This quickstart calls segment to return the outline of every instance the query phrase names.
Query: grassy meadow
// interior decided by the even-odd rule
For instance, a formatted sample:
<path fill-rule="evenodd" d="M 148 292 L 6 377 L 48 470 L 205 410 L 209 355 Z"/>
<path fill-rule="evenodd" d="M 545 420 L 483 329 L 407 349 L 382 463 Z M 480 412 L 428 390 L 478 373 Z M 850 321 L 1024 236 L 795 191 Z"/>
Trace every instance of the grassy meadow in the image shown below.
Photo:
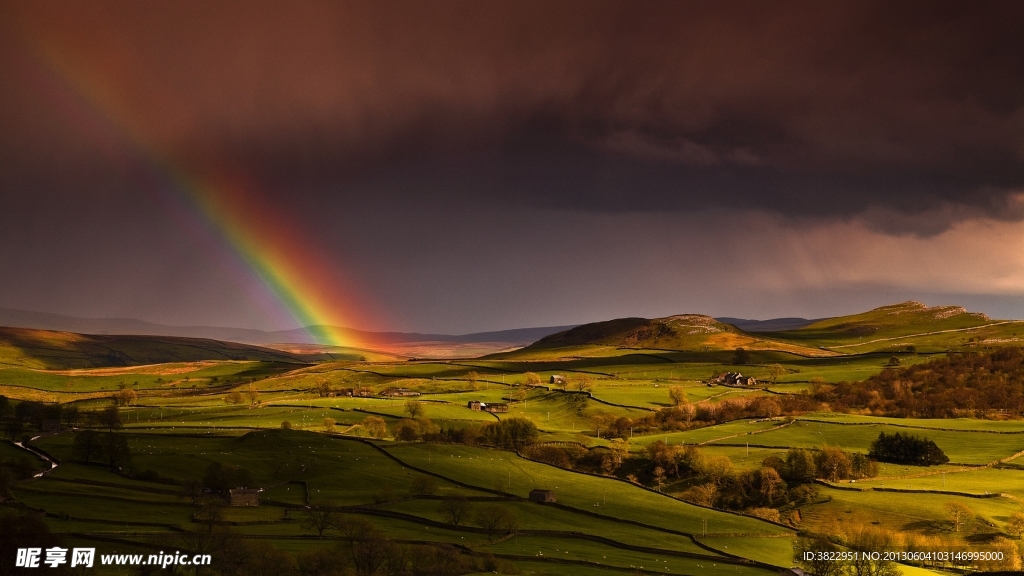
<path fill-rule="evenodd" d="M 1024 511 L 1024 464 L 1014 457 L 1024 450 L 1024 419 L 928 419 L 817 411 L 768 418 L 747 416 L 655 430 L 650 423 L 673 410 L 673 388 L 698 410 L 799 397 L 820 384 L 869 379 L 894 361 L 912 367 L 947 352 L 985 346 L 985 338 L 1015 337 L 1018 324 L 910 309 L 888 325 L 885 310 L 777 334 L 743 337 L 760 342 L 740 364 L 734 350 L 715 348 L 713 340 L 674 350 L 650 345 L 572 344 L 534 347 L 474 359 L 410 361 L 377 354 L 347 361 L 231 344 L 200 355 L 197 343 L 136 342 L 32 331 L 0 344 L 0 391 L 11 407 L 0 421 L 11 440 L 26 440 L 61 463 L 44 477 L 28 477 L 48 467 L 39 457 L 8 442 L 0 444 L 0 461 L 23 475 L 7 485 L 2 507 L 12 513 L 35 513 L 64 541 L 134 549 L 179 545 L 214 528 L 295 556 L 345 543 L 343 531 L 329 528 L 323 540 L 303 522 L 311 506 L 335 510 L 339 524 L 369 522 L 391 540 L 413 547 L 436 546 L 477 563 L 499 559 L 505 573 L 545 574 L 642 573 L 687 574 L 772 574 L 793 564 L 797 538 L 876 527 L 901 536 L 939 537 L 961 546 L 985 546 L 1007 536 L 1014 547 L 1012 516 Z M 785 459 L 789 448 L 838 447 L 849 453 L 866 453 L 880 432 L 926 435 L 950 458 L 946 465 L 924 466 L 878 463 L 876 477 L 833 481 L 819 479 L 801 498 L 777 504 L 778 521 L 765 521 L 750 507 L 706 506 L 690 502 L 697 477 L 662 482 L 651 475 L 653 450 L 698 447 L 705 458 L 724 462 L 735 479 L 760 471 L 767 458 Z M 592 468 L 538 461 L 528 452 L 485 445 L 397 437 L 400 424 L 447 434 L 474 433 L 517 417 L 536 425 L 535 446 L 567 450 Z M 208 469 L 246 470 L 247 485 L 261 489 L 259 508 L 226 507 L 207 523 L 202 505 L 212 494 L 188 492 L 193 482 L 209 482 Z M 112 467 L 101 454 L 88 463 L 74 447 L 76 435 L 89 428 L 105 438 L 109 427 L 95 417 L 121 399 L 116 428 L 131 454 L 130 465 Z M 726 386 L 708 382 L 712 376 L 732 370 L 759 378 L 756 386 Z M 496 510 L 514 521 L 497 536 L 486 534 L 483 513 Z M 31 404 L 64 410 L 60 430 L 26 411 Z M 508 411 L 494 414 L 468 408 L 470 400 L 508 404 Z M 971 516 L 953 529 L 947 509 L 952 501 L 963 505 Z M 456 523 L 444 509 L 453 501 L 466 502 L 470 513 Z M 110 352 L 96 352 L 101 344 L 138 360 L 109 366 Z M 943 567 L 898 565 L 905 574 L 942 573 Z M 529 501 L 534 488 L 554 491 L 555 504 Z M 393 387 L 420 393 L 407 399 L 380 395 Z M 617 441 L 608 437 L 614 421 L 628 422 Z M 617 459 L 611 469 L 598 468 L 613 453 Z M 568 385 L 552 383 L 553 376 L 567 377 Z M 359 388 L 367 397 L 340 393 Z"/>

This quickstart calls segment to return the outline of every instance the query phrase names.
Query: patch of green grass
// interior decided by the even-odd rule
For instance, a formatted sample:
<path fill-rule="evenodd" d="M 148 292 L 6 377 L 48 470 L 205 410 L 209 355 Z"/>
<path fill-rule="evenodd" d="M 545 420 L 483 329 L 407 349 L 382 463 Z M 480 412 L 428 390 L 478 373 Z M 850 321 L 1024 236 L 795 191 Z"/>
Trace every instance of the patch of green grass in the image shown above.
<path fill-rule="evenodd" d="M 709 532 L 734 533 L 780 533 L 786 529 L 750 518 L 697 507 L 614 479 L 597 477 L 571 472 L 520 458 L 513 453 L 462 446 L 395 445 L 385 448 L 409 464 L 440 473 L 457 480 L 485 488 L 498 488 L 525 498 L 531 489 L 540 488 L 556 491 L 558 502 L 572 507 L 691 533 L 700 533 L 702 518 L 707 518 Z"/>

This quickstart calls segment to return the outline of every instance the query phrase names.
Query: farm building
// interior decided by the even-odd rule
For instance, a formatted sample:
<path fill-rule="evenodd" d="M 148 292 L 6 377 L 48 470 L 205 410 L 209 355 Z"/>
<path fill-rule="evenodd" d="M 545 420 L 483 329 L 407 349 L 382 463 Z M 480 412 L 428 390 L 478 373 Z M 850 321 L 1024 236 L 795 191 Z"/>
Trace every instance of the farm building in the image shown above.
<path fill-rule="evenodd" d="M 529 500 L 544 503 L 555 503 L 556 501 L 555 493 L 550 490 L 534 489 L 529 492 Z"/>
<path fill-rule="evenodd" d="M 729 372 L 718 376 L 715 380 L 719 383 L 734 385 L 753 386 L 757 384 L 756 378 L 749 376 L 744 376 L 740 373 L 736 372 Z"/>
<path fill-rule="evenodd" d="M 564 376 L 560 375 L 552 375 L 549 381 L 551 384 L 562 385 L 566 384 L 567 380 Z"/>
<path fill-rule="evenodd" d="M 476 400 L 467 402 L 467 407 L 472 410 L 479 411 L 485 411 L 493 413 L 506 413 L 509 409 L 507 403 L 486 403 Z"/>
<path fill-rule="evenodd" d="M 256 489 L 250 489 L 241 488 L 229 490 L 230 502 L 230 506 L 259 506 L 259 496 L 260 490 Z"/>
<path fill-rule="evenodd" d="M 389 388 L 382 391 L 381 394 L 383 396 L 394 397 L 414 397 L 422 395 L 415 391 L 403 388 Z"/>

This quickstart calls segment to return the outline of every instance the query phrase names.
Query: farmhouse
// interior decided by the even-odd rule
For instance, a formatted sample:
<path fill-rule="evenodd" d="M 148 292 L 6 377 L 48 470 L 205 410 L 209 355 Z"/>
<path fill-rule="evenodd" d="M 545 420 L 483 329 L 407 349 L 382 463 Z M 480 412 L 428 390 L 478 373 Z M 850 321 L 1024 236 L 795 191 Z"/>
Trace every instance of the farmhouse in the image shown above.
<path fill-rule="evenodd" d="M 509 408 L 507 403 L 485 403 L 478 400 L 472 400 L 467 403 L 467 407 L 472 410 L 479 411 L 485 411 L 493 413 L 508 413 Z"/>
<path fill-rule="evenodd" d="M 229 490 L 230 502 L 230 506 L 260 506 L 259 497 L 260 489 L 250 489 L 241 488 Z"/>
<path fill-rule="evenodd" d="M 537 489 L 532 489 L 529 494 L 529 500 L 542 503 L 555 503 L 556 501 L 555 493 L 551 490 Z"/>
<path fill-rule="evenodd" d="M 749 376 L 744 376 L 740 373 L 736 372 L 729 372 L 718 376 L 715 380 L 719 383 L 734 385 L 753 386 L 757 384 L 756 378 Z"/>
<path fill-rule="evenodd" d="M 381 396 L 396 397 L 414 397 L 422 395 L 415 391 L 403 388 L 387 388 L 381 392 Z"/>

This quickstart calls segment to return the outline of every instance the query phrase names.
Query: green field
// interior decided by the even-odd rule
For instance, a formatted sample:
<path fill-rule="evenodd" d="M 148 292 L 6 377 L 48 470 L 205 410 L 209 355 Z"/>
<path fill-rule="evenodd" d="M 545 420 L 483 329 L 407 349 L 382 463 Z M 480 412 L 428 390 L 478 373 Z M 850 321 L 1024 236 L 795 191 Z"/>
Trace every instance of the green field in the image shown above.
<path fill-rule="evenodd" d="M 220 528 L 293 554 L 340 541 L 336 530 L 323 543 L 301 523 L 307 505 L 334 505 L 346 521 L 367 520 L 395 541 L 459 545 L 469 559 L 499 554 L 524 574 L 585 574 L 641 571 L 678 574 L 771 574 L 791 565 L 798 531 L 836 533 L 853 526 L 876 526 L 897 533 L 944 537 L 971 547 L 1008 533 L 1011 515 L 1024 510 L 1024 467 L 1015 460 L 982 468 L 1024 450 L 1024 420 L 1015 417 L 922 419 L 821 411 L 767 419 L 743 417 L 713 425 L 703 422 L 661 430 L 625 432 L 629 451 L 621 469 L 638 471 L 641 486 L 601 471 L 582 472 L 532 461 L 515 452 L 484 446 L 393 439 L 394 424 L 409 416 L 409 401 L 440 431 L 474 430 L 512 418 L 527 418 L 539 428 L 538 442 L 597 457 L 609 453 L 608 422 L 649 420 L 670 407 L 669 388 L 680 385 L 694 406 L 729 407 L 764 397 L 780 400 L 823 383 L 865 379 L 883 370 L 894 354 L 904 366 L 930 361 L 939 350 L 965 350 L 1020 327 L 962 314 L 928 320 L 943 313 L 907 307 L 822 323 L 786 333 L 748 336 L 727 328 L 689 349 L 671 349 L 649 342 L 634 346 L 595 344 L 537 347 L 477 359 L 406 361 L 370 354 L 366 362 L 227 346 L 202 353 L 193 344 L 114 339 L 115 349 L 158 360 L 144 365 L 108 366 L 95 341 L 45 335 L 32 336 L 54 345 L 46 352 L 0 346 L 9 363 L 0 368 L 0 392 L 16 406 L 31 401 L 78 408 L 76 425 L 107 433 L 91 416 L 110 406 L 113 395 L 126 387 L 135 390 L 135 400 L 120 408 L 121 432 L 133 456 L 129 472 L 115 473 L 104 462 L 87 464 L 72 453 L 73 430 L 44 434 L 31 442 L 62 462 L 51 474 L 13 482 L 7 509 L 43 509 L 49 529 L 74 541 L 114 537 L 124 549 L 174 541 L 203 529 L 184 484 L 202 479 L 210 464 L 243 467 L 261 492 L 261 507 L 224 509 Z M 950 465 L 926 467 L 880 463 L 877 477 L 815 485 L 818 492 L 805 502 L 778 506 L 783 525 L 762 521 L 743 512 L 697 506 L 677 499 L 692 481 L 672 482 L 663 494 L 640 468 L 652 443 L 701 445 L 704 455 L 727 458 L 735 475 L 760 469 L 766 457 L 783 457 L 790 447 L 817 449 L 826 445 L 864 454 L 881 431 L 926 435 L 950 457 Z M 472 513 L 461 526 L 451 525 L 440 507 L 444 497 L 468 498 L 473 511 L 495 505 L 516 517 L 516 532 L 490 542 Z M 760 384 L 746 388 L 704 384 L 705 379 L 727 370 L 756 376 Z M 29 461 L 32 474 L 46 467 L 41 460 L 9 443 L 0 444 L 0 462 Z M 952 532 L 945 507 L 954 500 L 973 511 L 962 532 Z M 553 375 L 589 379 L 585 402 L 571 384 L 566 392 L 549 382 Z M 752 346 L 748 362 L 740 366 L 722 342 L 741 337 Z M 337 390 L 363 388 L 370 397 L 320 396 L 314 388 L 325 383 Z M 469 400 L 509 403 L 508 413 L 492 414 L 467 408 Z M 528 501 L 529 492 L 537 487 L 557 494 L 557 506 Z M 364 420 L 381 417 L 388 427 L 372 444 Z M 25 437 L 39 436 L 43 417 L 28 417 L 20 424 Z M 379 393 L 395 386 L 420 392 L 415 398 L 386 398 Z M 520 388 L 532 371 L 542 380 L 538 387 Z M 727 563 L 727 554 L 764 564 Z M 906 574 L 931 573 L 920 568 L 902 566 Z M 430 477 L 430 494 L 415 492 Z M 14 430 L 15 421 L 8 415 L 2 427 Z M 774 363 L 779 383 L 768 385 Z"/>

